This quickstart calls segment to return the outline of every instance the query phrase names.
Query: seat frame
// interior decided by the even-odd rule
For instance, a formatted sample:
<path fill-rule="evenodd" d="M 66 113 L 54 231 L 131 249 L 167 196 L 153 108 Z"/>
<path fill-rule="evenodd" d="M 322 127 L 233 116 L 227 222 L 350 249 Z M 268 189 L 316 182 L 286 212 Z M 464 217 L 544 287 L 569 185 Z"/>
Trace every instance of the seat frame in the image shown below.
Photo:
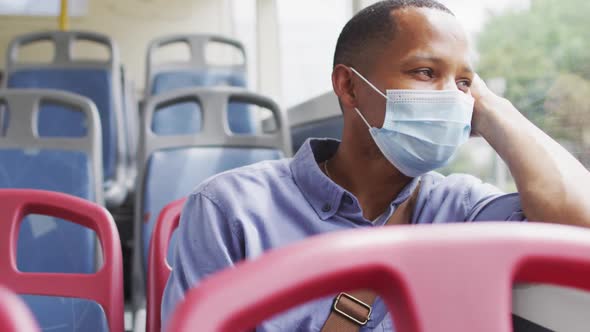
<path fill-rule="evenodd" d="M 83 199 L 60 193 L 38 190 L 0 189 L 0 252 L 4 253 L 0 258 L 0 283 L 17 293 L 22 294 L 65 297 L 88 299 L 96 302 L 104 309 L 110 332 L 124 332 L 123 266 L 121 249 L 118 232 L 112 217 L 105 208 Z M 95 274 L 43 273 L 25 273 L 18 270 L 16 264 L 16 251 L 20 224 L 25 216 L 30 214 L 40 214 L 67 220 L 91 229 L 96 233 L 101 244 L 103 261 L 102 267 Z"/>
<path fill-rule="evenodd" d="M 150 97 L 152 93 L 154 80 L 156 76 L 162 73 L 175 71 L 218 69 L 220 68 L 227 69 L 247 75 L 247 57 L 244 45 L 240 41 L 219 35 L 207 34 L 178 34 L 156 38 L 149 43 L 146 56 L 146 69 L 145 98 Z M 206 55 L 207 44 L 212 43 L 219 43 L 231 46 L 237 49 L 243 57 L 243 63 L 232 65 L 213 65 L 208 63 Z M 169 45 L 183 43 L 188 45 L 190 51 L 189 58 L 186 62 L 177 62 L 155 63 L 154 56 L 158 49 Z"/>
<path fill-rule="evenodd" d="M 163 293 L 172 269 L 167 260 L 167 253 L 172 235 L 179 225 L 180 217 L 186 199 L 179 199 L 166 206 L 161 212 L 156 223 L 150 243 L 148 264 L 147 289 L 147 332 L 157 332 L 161 331 L 161 306 Z"/>
<path fill-rule="evenodd" d="M 257 259 L 238 263 L 235 268 L 225 270 L 208 278 L 187 293 L 183 302 L 179 304 L 169 323 L 168 331 L 183 332 L 198 330 L 217 332 L 244 331 L 285 310 L 314 299 L 356 289 L 370 289 L 381 295 L 394 317 L 397 331 L 512 332 L 511 315 L 511 291 L 513 283 L 548 283 L 590 291 L 590 231 L 570 226 L 526 223 L 504 223 L 466 223 L 420 226 L 399 226 L 382 229 L 356 230 L 318 236 L 265 254 Z"/>
<path fill-rule="evenodd" d="M 115 169 L 113 178 L 104 178 L 105 201 L 110 206 L 118 206 L 123 202 L 127 194 L 125 183 L 127 167 L 126 159 L 127 151 L 125 133 L 125 120 L 123 110 L 123 95 L 121 78 L 119 49 L 114 41 L 108 36 L 98 33 L 86 31 L 46 31 L 30 33 L 18 36 L 11 41 L 7 50 L 6 65 L 6 75 L 1 87 L 6 88 L 11 75 L 21 70 L 48 69 L 107 69 L 110 73 L 113 99 L 111 103 L 116 123 L 117 138 L 115 156 Z M 48 41 L 54 44 L 54 58 L 48 63 L 32 63 L 20 62 L 17 58 L 21 47 L 44 41 Z M 76 59 L 72 53 L 73 46 L 76 41 L 86 41 L 95 43 L 105 46 L 109 52 L 109 58 L 105 61 Z"/>

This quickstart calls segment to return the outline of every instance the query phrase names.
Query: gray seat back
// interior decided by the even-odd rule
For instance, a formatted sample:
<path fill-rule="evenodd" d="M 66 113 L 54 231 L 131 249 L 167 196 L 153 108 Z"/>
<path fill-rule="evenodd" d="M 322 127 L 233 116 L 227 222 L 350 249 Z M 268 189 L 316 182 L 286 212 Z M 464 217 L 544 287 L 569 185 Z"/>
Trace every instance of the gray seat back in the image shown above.
<path fill-rule="evenodd" d="M 122 92 L 118 49 L 112 38 L 98 33 L 82 31 L 47 31 L 27 34 L 16 37 L 10 43 L 7 54 L 5 87 L 12 88 L 54 89 L 72 92 L 87 97 L 93 101 L 100 115 L 103 141 L 103 165 L 104 183 L 107 202 L 117 205 L 122 202 L 126 194 L 124 183 L 126 159 L 125 124 L 122 106 Z M 18 55 L 21 48 L 40 42 L 52 42 L 55 51 L 53 59 L 47 63 L 28 63 L 19 61 Z M 78 59 L 72 54 L 75 44 L 80 41 L 89 42 L 104 46 L 108 51 L 108 59 Z M 75 130 L 80 127 L 79 123 L 66 112 L 59 112 L 54 117 L 59 117 L 62 125 L 50 127 L 40 126 L 40 131 L 57 136 Z"/>
<path fill-rule="evenodd" d="M 53 150 L 57 151 L 83 153 L 88 160 L 89 168 L 86 172 L 91 173 L 92 180 L 90 184 L 92 200 L 99 204 L 104 204 L 104 197 L 102 183 L 103 177 L 102 166 L 102 145 L 100 123 L 98 112 L 92 101 L 84 97 L 61 91 L 37 89 L 2 89 L 0 93 L 0 104 L 5 105 L 4 109 L 1 124 L 5 129 L 0 132 L 0 150 L 19 150 L 31 155 L 44 150 Z M 78 137 L 41 137 L 38 132 L 38 118 L 43 102 L 67 107 L 69 111 L 83 114 L 86 131 L 86 135 Z M 63 169 L 63 174 L 70 177 L 72 169 Z"/>
<path fill-rule="evenodd" d="M 288 115 L 290 123 L 290 128 L 292 137 L 293 151 L 297 151 L 306 140 L 310 138 L 326 138 L 341 139 L 343 127 L 343 119 L 337 97 L 333 92 L 329 92 L 288 109 Z"/>
<path fill-rule="evenodd" d="M 0 135 L 0 188 L 35 189 L 58 191 L 103 204 L 101 135 L 99 114 L 90 99 L 69 93 L 52 90 L 0 90 L 0 104 L 4 105 L 2 127 L 6 128 Z M 68 273 L 94 273 L 100 261 L 95 234 L 90 229 L 52 217 L 35 215 L 26 215 L 20 226 L 18 238 L 16 263 L 19 270 L 25 272 Z M 56 331 L 69 331 L 76 325 L 79 331 L 90 328 L 97 330 L 106 325 L 104 313 L 98 304 L 83 299 L 41 296 L 23 295 L 25 301 L 42 327 L 51 328 Z M 41 137 L 38 130 L 41 108 L 43 103 L 49 103 L 54 107 L 63 107 L 74 113 L 81 114 L 86 125 L 86 135 L 78 137 Z"/>
<path fill-rule="evenodd" d="M 189 35 L 177 35 L 162 37 L 151 42 L 148 48 L 147 57 L 147 67 L 146 96 L 155 95 L 189 87 L 226 86 L 247 87 L 246 78 L 247 74 L 245 49 L 239 41 L 220 36 L 203 34 L 193 34 Z M 255 117 L 246 107 L 234 106 L 229 109 L 229 126 L 234 133 L 251 134 L 255 132 Z M 243 58 L 243 63 L 220 64 L 207 62 L 207 54 L 208 44 L 215 44 L 228 45 L 232 48 L 236 49 Z M 159 49 L 174 44 L 186 44 L 189 49 L 189 58 L 185 61 L 177 61 L 158 63 L 154 62 L 154 54 Z M 190 122 L 195 126 L 199 126 L 200 122 L 189 120 L 191 116 L 191 109 L 179 103 L 175 118 L 165 118 L 161 120 L 170 123 L 177 123 L 173 126 L 178 134 L 189 132 L 182 125 Z"/>
<path fill-rule="evenodd" d="M 290 138 L 285 115 L 271 99 L 239 88 L 221 87 L 217 88 L 190 88 L 148 98 L 141 118 L 140 133 L 138 185 L 136 191 L 135 214 L 135 247 L 141 249 L 134 252 L 134 285 L 143 285 L 147 264 L 147 255 L 153 227 L 162 208 L 175 199 L 185 197 L 201 182 L 211 176 L 227 170 L 264 160 L 277 159 L 291 155 Z M 163 109 L 175 111 L 174 105 L 191 101 L 198 104 L 202 114 L 202 126 L 199 132 L 187 135 L 158 136 L 152 130 L 154 115 Z M 228 119 L 228 111 L 232 102 L 256 105 L 270 110 L 276 120 L 277 128 L 274 132 L 251 135 L 232 133 L 229 128 Z M 139 286 L 133 293 L 143 293 L 143 286 Z"/>
<path fill-rule="evenodd" d="M 179 34 L 157 38 L 150 42 L 147 52 L 146 66 L 146 81 L 145 86 L 146 97 L 173 90 L 195 86 L 217 86 L 222 84 L 232 86 L 245 86 L 247 68 L 246 54 L 245 49 L 242 43 L 236 40 L 222 36 L 207 34 Z M 244 60 L 243 64 L 231 65 L 213 65 L 207 62 L 206 53 L 207 45 L 212 42 L 221 43 L 235 47 L 243 56 Z M 159 49 L 166 46 L 178 43 L 184 43 L 189 46 L 190 55 L 188 61 L 176 62 L 171 62 L 160 64 L 154 63 L 154 53 Z M 158 83 L 158 78 L 164 75 L 174 76 L 179 82 L 167 84 L 163 86 Z M 192 81 L 179 77 L 182 72 L 193 77 Z"/>

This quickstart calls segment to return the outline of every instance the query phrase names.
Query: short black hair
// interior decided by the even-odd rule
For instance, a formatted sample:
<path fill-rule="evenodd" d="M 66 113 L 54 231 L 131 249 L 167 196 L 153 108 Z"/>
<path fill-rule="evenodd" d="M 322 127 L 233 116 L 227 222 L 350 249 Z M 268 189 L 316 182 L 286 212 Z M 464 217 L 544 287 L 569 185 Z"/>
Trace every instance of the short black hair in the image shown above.
<path fill-rule="evenodd" d="M 437 9 L 455 16 L 452 11 L 442 4 L 434 0 L 384 0 L 376 3 L 363 9 L 351 18 L 344 27 L 339 36 L 335 51 L 333 65 L 334 67 L 339 64 L 356 67 L 361 67 L 364 65 L 363 60 L 366 61 L 371 58 L 363 51 L 371 50 L 392 40 L 396 31 L 396 23 L 391 13 L 396 10 L 411 7 Z"/>

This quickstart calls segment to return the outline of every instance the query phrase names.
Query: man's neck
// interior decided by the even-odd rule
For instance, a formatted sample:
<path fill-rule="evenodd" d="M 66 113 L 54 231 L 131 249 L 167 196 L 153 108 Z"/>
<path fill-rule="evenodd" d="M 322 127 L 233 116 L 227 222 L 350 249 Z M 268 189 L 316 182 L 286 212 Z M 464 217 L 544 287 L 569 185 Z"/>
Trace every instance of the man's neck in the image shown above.
<path fill-rule="evenodd" d="M 383 213 L 406 185 L 412 180 L 403 175 L 396 169 L 382 156 L 371 158 L 364 158 L 363 155 L 367 155 L 366 148 L 353 144 L 348 144 L 343 141 L 335 154 L 328 162 L 328 172 L 334 182 L 355 195 L 359 202 L 363 211 L 364 217 L 369 220 L 373 220 Z"/>

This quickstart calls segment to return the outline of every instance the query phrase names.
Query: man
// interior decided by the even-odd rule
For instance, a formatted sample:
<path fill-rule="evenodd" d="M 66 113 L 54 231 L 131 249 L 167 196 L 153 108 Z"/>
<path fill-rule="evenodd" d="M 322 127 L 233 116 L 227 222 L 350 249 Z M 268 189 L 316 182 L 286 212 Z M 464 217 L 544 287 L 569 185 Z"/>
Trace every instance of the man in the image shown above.
<path fill-rule="evenodd" d="M 584 202 L 590 195 L 590 174 L 574 157 L 520 114 L 508 101 L 493 94 L 473 71 L 470 61 L 470 50 L 465 32 L 449 10 L 434 0 L 390 0 L 380 2 L 361 11 L 347 23 L 339 37 L 335 53 L 332 81 L 343 112 L 344 124 L 342 142 L 316 139 L 307 142 L 293 159 L 266 162 L 224 173 L 205 182 L 189 197 L 182 216 L 174 267 L 165 292 L 162 311 L 164 325 L 184 293 L 208 275 L 232 266 L 240 260 L 255 258 L 264 252 L 317 234 L 346 229 L 381 226 L 394 223 L 446 223 L 472 220 L 474 213 L 492 199 L 502 195 L 499 190 L 468 175 L 443 176 L 431 171 L 446 164 L 458 147 L 472 134 L 481 135 L 506 162 L 517 184 L 524 213 L 529 220 L 590 226 L 590 205 Z M 289 311 L 260 325 L 257 331 L 320 331 L 329 316 L 333 298 L 325 298 Z M 375 299 L 371 320 L 360 331 L 393 331 L 392 321 L 383 303 Z M 412 200 L 412 212 L 406 220 L 394 211 Z M 513 219 L 522 220 L 522 214 L 516 213 Z"/>

